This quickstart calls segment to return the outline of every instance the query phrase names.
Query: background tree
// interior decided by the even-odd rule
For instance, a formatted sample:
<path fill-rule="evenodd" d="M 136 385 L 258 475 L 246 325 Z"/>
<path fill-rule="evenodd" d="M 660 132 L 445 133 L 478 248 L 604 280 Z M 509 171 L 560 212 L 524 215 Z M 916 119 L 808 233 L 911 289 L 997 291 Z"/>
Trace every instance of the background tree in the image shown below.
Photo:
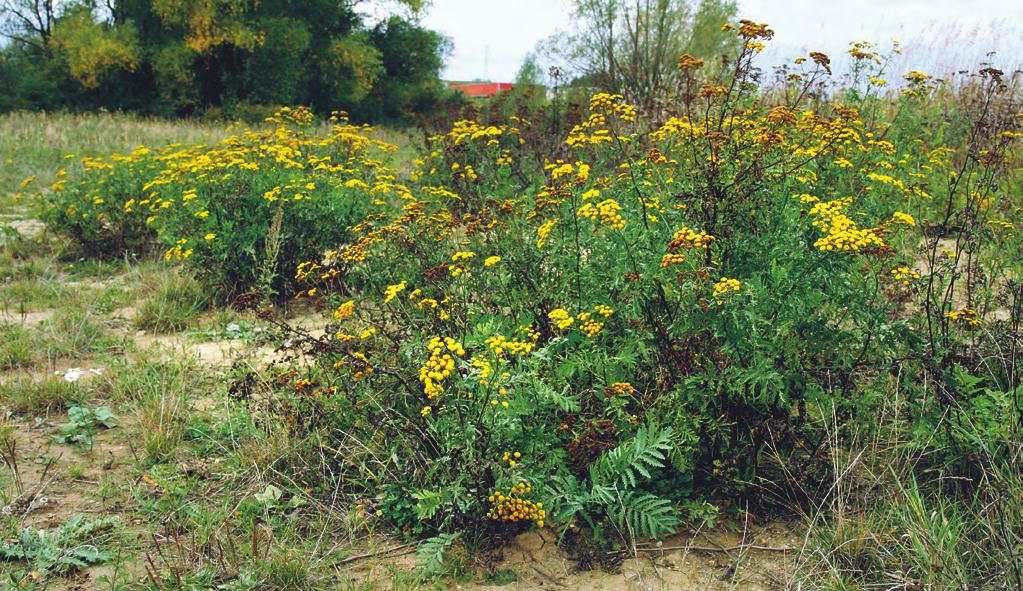
<path fill-rule="evenodd" d="M 139 48 L 135 28 L 129 24 L 120 25 L 97 22 L 86 6 L 76 6 L 56 22 L 52 34 L 52 44 L 55 50 L 64 61 L 71 77 L 86 89 L 95 89 L 109 72 L 120 70 L 134 71 L 139 63 Z"/>
<path fill-rule="evenodd" d="M 424 28 L 405 18 L 394 16 L 379 23 L 370 31 L 369 40 L 380 51 L 383 74 L 364 102 L 363 109 L 367 116 L 377 119 L 405 119 L 412 113 L 423 113 L 430 109 L 444 91 L 439 75 L 452 47 L 450 40 L 438 33 Z"/>
<path fill-rule="evenodd" d="M 48 49 L 54 23 L 58 15 L 63 9 L 64 3 L 59 0 L 0 0 L 0 31 L 14 42 L 30 46 L 43 52 Z"/>
<path fill-rule="evenodd" d="M 709 61 L 733 50 L 737 43 L 735 36 L 724 34 L 720 29 L 723 23 L 735 17 L 737 6 L 733 0 L 644 0 L 575 0 L 571 24 L 567 31 L 560 31 L 542 44 L 541 51 L 575 78 L 576 83 L 623 94 L 646 109 L 652 109 L 657 99 L 665 97 L 677 82 L 677 60 L 684 52 Z"/>
<path fill-rule="evenodd" d="M 205 114 L 258 119 L 280 104 L 308 104 L 324 114 L 336 109 L 348 110 L 358 119 L 402 118 L 431 107 L 444 91 L 438 77 L 451 44 L 441 35 L 420 26 L 417 17 L 426 4 L 423 0 L 394 0 L 374 3 L 382 20 L 371 27 L 364 22 L 365 0 L 107 0 L 102 6 L 91 0 L 0 0 L 0 32 L 12 41 L 0 49 L 0 79 L 11 92 L 0 100 L 0 109 L 47 108 L 128 110 L 165 116 Z"/>

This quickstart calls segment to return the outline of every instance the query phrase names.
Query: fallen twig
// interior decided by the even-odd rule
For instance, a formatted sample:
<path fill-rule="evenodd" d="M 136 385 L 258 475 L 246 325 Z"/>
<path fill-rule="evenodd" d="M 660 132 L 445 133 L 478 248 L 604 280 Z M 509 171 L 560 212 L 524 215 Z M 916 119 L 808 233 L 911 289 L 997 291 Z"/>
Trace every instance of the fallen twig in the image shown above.
<path fill-rule="evenodd" d="M 739 545 L 728 547 L 717 547 L 695 546 L 690 545 L 684 546 L 640 547 L 633 548 L 637 552 L 662 552 L 684 550 L 684 551 L 705 552 L 727 553 L 735 551 L 745 551 L 750 550 L 768 552 L 793 552 L 797 550 L 792 547 L 776 547 L 753 545 Z M 607 555 L 621 554 L 630 552 L 626 550 L 607 551 Z"/>
<path fill-rule="evenodd" d="M 414 544 L 407 543 L 389 549 L 350 556 L 333 563 L 334 566 L 338 566 L 366 558 L 388 555 L 398 550 L 409 549 L 399 554 L 400 555 L 406 554 L 414 551 L 414 548 L 408 549 Z"/>
<path fill-rule="evenodd" d="M 530 565 L 532 569 L 544 578 L 550 582 L 561 587 L 567 587 L 567 585 L 557 579 L 552 575 L 545 572 L 541 569 L 535 565 Z"/>

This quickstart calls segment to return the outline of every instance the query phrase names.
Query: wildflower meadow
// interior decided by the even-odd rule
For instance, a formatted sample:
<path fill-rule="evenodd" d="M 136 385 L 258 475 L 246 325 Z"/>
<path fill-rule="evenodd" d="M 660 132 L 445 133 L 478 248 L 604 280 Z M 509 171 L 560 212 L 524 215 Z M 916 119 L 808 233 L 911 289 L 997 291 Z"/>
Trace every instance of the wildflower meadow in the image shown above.
<path fill-rule="evenodd" d="M 838 81 L 829 55 L 810 51 L 768 79 L 757 61 L 776 35 L 769 25 L 736 18 L 713 29 L 730 51 L 724 61 L 687 53 L 671 56 L 671 80 L 652 98 L 592 86 L 435 107 L 414 131 L 360 124 L 350 113 L 284 105 L 259 121 L 207 126 L 181 137 L 94 147 L 77 138 L 53 149 L 53 166 L 12 183 L 0 262 L 3 296 L 0 403 L 3 407 L 0 572 L 11 589 L 78 588 L 213 589 L 598 588 L 619 589 L 1020 589 L 1023 534 L 1021 335 L 1021 107 L 1018 75 L 987 66 L 955 77 L 891 70 L 897 50 L 856 42 L 847 53 L 850 74 Z"/>

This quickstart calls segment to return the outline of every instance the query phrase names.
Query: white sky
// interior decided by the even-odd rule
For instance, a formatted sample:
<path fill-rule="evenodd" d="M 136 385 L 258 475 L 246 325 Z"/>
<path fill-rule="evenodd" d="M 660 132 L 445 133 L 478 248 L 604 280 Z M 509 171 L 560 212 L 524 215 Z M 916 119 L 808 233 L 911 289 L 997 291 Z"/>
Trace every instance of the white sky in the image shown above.
<path fill-rule="evenodd" d="M 971 67 L 989 50 L 998 51 L 1000 65 L 1023 64 L 1023 0 L 739 0 L 739 17 L 767 23 L 777 32 L 760 63 L 765 67 L 783 62 L 813 49 L 830 54 L 837 65 L 842 63 L 840 56 L 851 41 L 870 40 L 885 48 L 894 37 L 903 42 L 907 63 L 899 65 L 933 72 L 942 68 Z M 433 5 L 423 19 L 423 24 L 450 37 L 455 45 L 444 75 L 447 79 L 512 81 L 526 54 L 534 49 L 537 43 L 567 24 L 570 0 L 433 0 Z"/>

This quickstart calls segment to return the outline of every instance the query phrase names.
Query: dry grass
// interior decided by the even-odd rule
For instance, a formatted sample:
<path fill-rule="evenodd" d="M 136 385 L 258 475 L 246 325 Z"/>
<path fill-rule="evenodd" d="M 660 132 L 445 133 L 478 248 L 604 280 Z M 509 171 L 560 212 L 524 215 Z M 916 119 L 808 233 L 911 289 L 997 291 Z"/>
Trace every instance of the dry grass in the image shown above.
<path fill-rule="evenodd" d="M 15 112 L 0 115 L 0 198 L 6 199 L 12 194 L 18 192 L 21 181 L 35 174 L 39 183 L 48 184 L 53 181 L 57 172 L 65 163 L 65 156 L 70 153 L 97 156 L 126 151 L 140 144 L 155 146 L 173 143 L 209 143 L 217 141 L 227 135 L 223 124 L 183 120 L 171 121 L 122 114 L 100 113 L 50 113 Z"/>

